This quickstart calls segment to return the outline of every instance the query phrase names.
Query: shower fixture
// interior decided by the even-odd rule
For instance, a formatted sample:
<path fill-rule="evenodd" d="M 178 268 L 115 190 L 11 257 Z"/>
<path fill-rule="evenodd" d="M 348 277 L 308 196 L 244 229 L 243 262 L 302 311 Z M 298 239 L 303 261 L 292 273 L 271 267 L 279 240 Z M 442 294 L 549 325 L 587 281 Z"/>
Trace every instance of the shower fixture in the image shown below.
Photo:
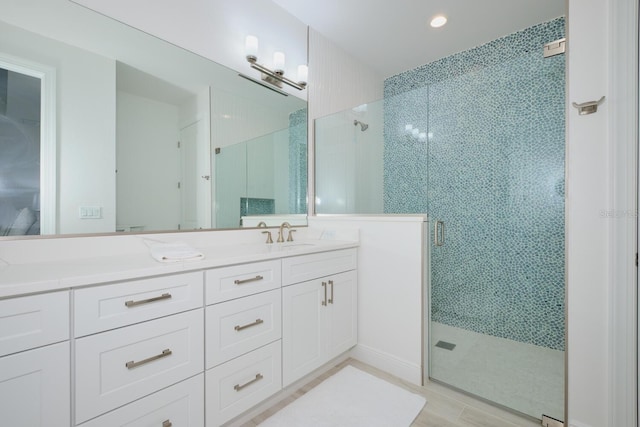
<path fill-rule="evenodd" d="M 353 125 L 354 123 L 354 126 L 360 125 L 361 129 L 361 131 L 363 131 L 367 130 L 369 125 L 358 120 L 354 120 Z"/>

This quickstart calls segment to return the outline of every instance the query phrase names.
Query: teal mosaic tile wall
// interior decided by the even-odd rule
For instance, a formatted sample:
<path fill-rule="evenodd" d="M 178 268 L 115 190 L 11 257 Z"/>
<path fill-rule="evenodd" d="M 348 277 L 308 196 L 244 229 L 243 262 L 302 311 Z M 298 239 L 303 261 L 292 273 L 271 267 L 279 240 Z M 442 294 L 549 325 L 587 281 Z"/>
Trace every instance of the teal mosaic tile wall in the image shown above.
<path fill-rule="evenodd" d="M 302 214 L 307 213 L 307 190 L 308 186 L 307 161 L 307 109 L 305 108 L 290 114 L 289 119 L 289 154 L 290 158 L 289 165 L 289 188 L 290 192 L 289 203 L 289 212 L 293 214 Z"/>
<path fill-rule="evenodd" d="M 385 81 L 384 116 L 385 159 L 384 208 L 386 213 L 428 213 L 431 220 L 442 220 L 445 224 L 445 245 L 436 247 L 431 241 L 431 320 L 470 330 L 560 350 L 565 347 L 564 302 L 564 128 L 565 55 L 543 59 L 542 48 L 545 43 L 564 37 L 565 18 L 559 18 L 392 77 Z M 409 124 L 427 134 L 423 141 L 406 134 L 404 127 Z"/>

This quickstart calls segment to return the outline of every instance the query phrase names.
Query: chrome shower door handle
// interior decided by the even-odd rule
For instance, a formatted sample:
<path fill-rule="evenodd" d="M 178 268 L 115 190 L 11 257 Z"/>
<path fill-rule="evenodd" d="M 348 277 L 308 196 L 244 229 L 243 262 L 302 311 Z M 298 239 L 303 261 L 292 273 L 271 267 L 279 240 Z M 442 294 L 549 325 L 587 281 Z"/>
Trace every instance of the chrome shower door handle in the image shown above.
<path fill-rule="evenodd" d="M 434 242 L 435 246 L 443 246 L 445 242 L 445 235 L 444 222 L 439 220 L 436 220 L 434 226 Z"/>

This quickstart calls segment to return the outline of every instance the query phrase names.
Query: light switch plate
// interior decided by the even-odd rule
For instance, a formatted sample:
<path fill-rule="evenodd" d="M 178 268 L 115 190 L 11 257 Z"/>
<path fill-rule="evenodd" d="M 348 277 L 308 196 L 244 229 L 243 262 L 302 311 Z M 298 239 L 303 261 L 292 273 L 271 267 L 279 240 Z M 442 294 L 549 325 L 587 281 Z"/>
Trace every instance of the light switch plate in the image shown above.
<path fill-rule="evenodd" d="M 102 208 L 98 206 L 79 206 L 79 219 L 102 219 Z"/>

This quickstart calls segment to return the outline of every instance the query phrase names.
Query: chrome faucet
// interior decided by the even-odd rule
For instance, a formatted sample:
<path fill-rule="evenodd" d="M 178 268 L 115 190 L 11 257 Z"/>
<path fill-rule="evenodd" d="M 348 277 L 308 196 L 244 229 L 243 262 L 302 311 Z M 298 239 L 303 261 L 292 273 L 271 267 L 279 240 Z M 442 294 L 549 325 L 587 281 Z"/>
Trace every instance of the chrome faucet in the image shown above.
<path fill-rule="evenodd" d="M 263 227 L 263 228 L 267 228 L 267 224 L 263 221 L 260 221 L 257 225 L 258 228 Z"/>
<path fill-rule="evenodd" d="M 288 238 L 287 236 L 287 241 L 293 241 L 292 232 L 296 231 L 291 229 L 291 225 L 287 222 L 283 222 L 280 227 L 279 229 L 279 233 L 278 237 L 277 242 L 280 243 L 284 242 L 284 231 L 283 233 L 284 228 L 285 228 L 289 229 Z"/>

